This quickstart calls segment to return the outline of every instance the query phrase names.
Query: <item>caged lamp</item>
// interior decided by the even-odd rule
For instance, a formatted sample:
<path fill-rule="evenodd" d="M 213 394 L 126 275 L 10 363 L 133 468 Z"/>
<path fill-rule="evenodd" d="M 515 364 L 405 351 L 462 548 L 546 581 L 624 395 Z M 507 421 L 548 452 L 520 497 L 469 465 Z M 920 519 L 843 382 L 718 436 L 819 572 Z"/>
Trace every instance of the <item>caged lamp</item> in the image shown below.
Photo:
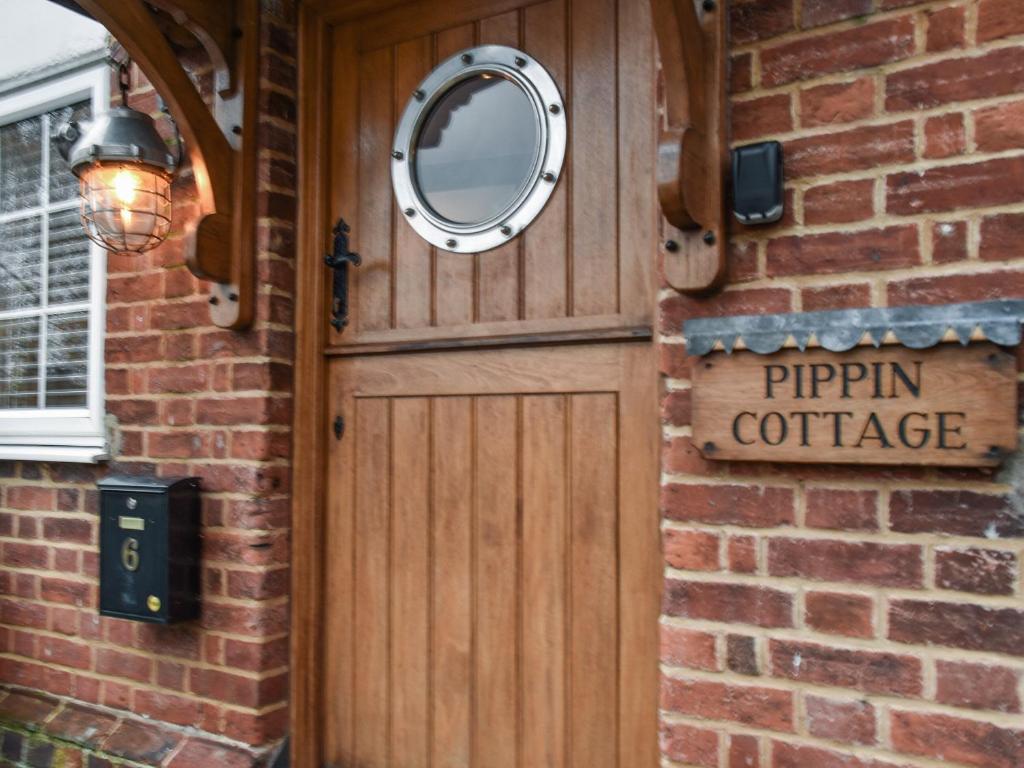
<path fill-rule="evenodd" d="M 87 236 L 101 247 L 114 252 L 140 254 L 155 248 L 167 237 L 171 222 L 171 184 L 177 163 L 169 153 L 150 116 L 127 106 L 125 73 L 122 69 L 122 106 L 112 108 L 83 127 L 73 122 L 60 127 L 59 137 L 72 171 L 80 182 L 81 220 Z"/>

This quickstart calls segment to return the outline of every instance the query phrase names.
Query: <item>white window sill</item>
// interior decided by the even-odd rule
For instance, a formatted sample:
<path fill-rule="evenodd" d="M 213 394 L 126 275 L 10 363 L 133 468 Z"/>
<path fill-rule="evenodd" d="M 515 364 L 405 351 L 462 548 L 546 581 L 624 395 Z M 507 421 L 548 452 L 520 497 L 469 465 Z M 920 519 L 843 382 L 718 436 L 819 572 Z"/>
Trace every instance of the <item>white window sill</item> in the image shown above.
<path fill-rule="evenodd" d="M 106 448 L 91 446 L 39 446 L 0 444 L 0 460 L 38 461 L 47 462 L 80 463 L 94 464 L 112 458 Z"/>

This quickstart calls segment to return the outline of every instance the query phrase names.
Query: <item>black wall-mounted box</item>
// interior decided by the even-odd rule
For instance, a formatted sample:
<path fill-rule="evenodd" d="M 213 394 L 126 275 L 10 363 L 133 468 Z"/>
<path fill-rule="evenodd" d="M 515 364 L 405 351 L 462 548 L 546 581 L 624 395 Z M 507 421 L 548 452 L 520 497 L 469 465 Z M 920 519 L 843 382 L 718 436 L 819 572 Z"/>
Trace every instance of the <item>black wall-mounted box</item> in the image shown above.
<path fill-rule="evenodd" d="M 200 503 L 198 478 L 169 478 L 112 476 L 99 481 L 101 525 L 100 538 L 100 615 L 163 624 L 169 624 L 193 619 L 199 616 L 200 572 Z"/>

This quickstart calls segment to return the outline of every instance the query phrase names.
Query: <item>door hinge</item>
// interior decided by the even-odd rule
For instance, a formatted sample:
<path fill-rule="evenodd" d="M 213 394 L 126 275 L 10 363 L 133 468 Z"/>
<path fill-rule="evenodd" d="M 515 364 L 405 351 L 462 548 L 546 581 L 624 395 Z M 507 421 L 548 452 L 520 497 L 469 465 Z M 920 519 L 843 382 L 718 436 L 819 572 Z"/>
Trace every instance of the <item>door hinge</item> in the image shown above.
<path fill-rule="evenodd" d="M 343 416 L 337 415 L 333 423 L 333 429 L 336 440 L 340 440 L 344 434 L 345 426 L 345 422 Z"/>

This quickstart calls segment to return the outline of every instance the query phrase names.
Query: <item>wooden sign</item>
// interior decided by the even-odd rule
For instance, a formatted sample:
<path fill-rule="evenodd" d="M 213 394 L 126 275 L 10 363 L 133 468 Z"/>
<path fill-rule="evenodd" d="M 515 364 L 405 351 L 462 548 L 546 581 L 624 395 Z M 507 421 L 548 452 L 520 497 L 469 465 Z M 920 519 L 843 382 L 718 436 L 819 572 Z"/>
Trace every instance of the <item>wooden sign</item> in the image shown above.
<path fill-rule="evenodd" d="M 942 345 L 922 351 L 898 347 L 862 347 L 842 354 L 824 350 L 788 351 L 766 356 L 747 352 L 710 354 L 696 363 L 693 383 L 694 441 L 707 459 L 821 463 L 905 464 L 968 466 L 994 466 L 1017 446 L 1017 372 L 1015 358 L 993 344 Z"/>

